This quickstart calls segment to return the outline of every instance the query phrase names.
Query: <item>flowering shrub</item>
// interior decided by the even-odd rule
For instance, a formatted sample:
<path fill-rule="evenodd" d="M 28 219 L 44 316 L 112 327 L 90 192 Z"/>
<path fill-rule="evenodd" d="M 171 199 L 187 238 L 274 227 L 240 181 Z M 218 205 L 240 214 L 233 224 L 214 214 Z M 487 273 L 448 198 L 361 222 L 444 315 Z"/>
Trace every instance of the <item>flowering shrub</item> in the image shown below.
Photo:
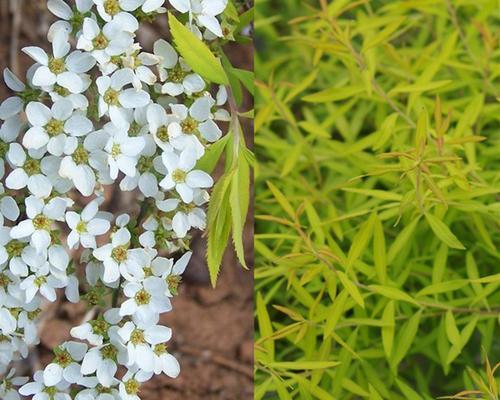
<path fill-rule="evenodd" d="M 209 211 L 209 259 L 214 283 L 230 230 L 243 264 L 241 232 L 248 206 L 248 178 L 250 157 L 239 127 L 237 107 L 241 101 L 242 85 L 248 86 L 249 72 L 232 67 L 221 46 L 242 35 L 250 14 L 240 17 L 239 6 L 225 0 L 149 0 L 78 0 L 70 4 L 62 0 L 47 0 L 48 9 L 60 19 L 49 28 L 50 53 L 31 45 L 22 51 L 34 60 L 24 83 L 8 70 L 3 71 L 6 85 L 15 93 L 0 105 L 1 176 L 0 221 L 0 398 L 11 400 L 26 396 L 46 400 L 137 399 L 141 384 L 159 373 L 175 378 L 180 372 L 179 362 L 167 351 L 172 329 L 159 324 L 160 314 L 168 312 L 191 256 L 189 246 L 191 229 L 207 229 L 206 206 L 214 180 L 211 174 L 221 154 L 226 150 L 226 172 L 220 181 L 239 179 L 235 184 L 223 184 L 236 200 L 214 197 L 216 211 L 223 208 L 230 222 L 216 221 L 220 212 Z M 54 302 L 62 288 L 69 302 L 85 302 L 89 309 L 88 318 L 70 331 L 74 340 L 59 344 L 49 365 L 29 379 L 15 376 L 12 362 L 28 357 L 29 347 L 38 344 L 37 321 L 44 301 Z M 115 215 L 102 209 L 105 186 L 116 183 L 122 191 L 137 191 L 138 215 Z M 151 53 L 145 52 L 135 38 L 141 23 L 165 16 L 169 5 L 168 19 L 174 44 L 158 38 Z M 81 260 L 72 260 L 72 250 L 81 249 Z M 78 273 L 80 263 L 85 266 L 84 273 Z M 229 124 L 229 134 L 222 133 Z"/>

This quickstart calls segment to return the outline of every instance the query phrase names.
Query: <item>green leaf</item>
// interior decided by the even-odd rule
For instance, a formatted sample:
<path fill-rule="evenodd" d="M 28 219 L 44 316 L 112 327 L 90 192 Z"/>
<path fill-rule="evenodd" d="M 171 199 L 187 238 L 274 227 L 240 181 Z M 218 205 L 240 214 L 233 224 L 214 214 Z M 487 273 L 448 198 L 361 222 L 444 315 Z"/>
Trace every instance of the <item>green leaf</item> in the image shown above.
<path fill-rule="evenodd" d="M 420 322 L 422 311 L 422 309 L 415 314 L 408 320 L 400 331 L 400 333 L 398 336 L 398 341 L 394 351 L 392 355 L 391 364 L 393 370 L 396 370 L 398 365 L 404 358 L 410 349 L 413 342 L 416 336 Z"/>
<path fill-rule="evenodd" d="M 205 154 L 198 161 L 196 165 L 196 169 L 200 169 L 208 173 L 212 173 L 216 166 L 225 148 L 232 137 L 231 133 L 225 136 L 212 144 L 205 150 Z"/>
<path fill-rule="evenodd" d="M 417 225 L 419 218 L 416 218 L 399 233 L 389 249 L 387 256 L 388 263 L 391 264 L 404 246 L 411 242 L 410 239 Z"/>
<path fill-rule="evenodd" d="M 291 204 L 290 203 L 283 194 L 272 182 L 268 181 L 267 180 L 267 184 L 273 195 L 278 202 L 279 204 L 282 208 L 292 219 L 293 221 L 295 218 L 295 211 Z"/>
<path fill-rule="evenodd" d="M 270 361 L 274 360 L 275 345 L 273 339 L 266 339 L 272 337 L 273 330 L 270 318 L 264 301 L 261 293 L 259 290 L 256 297 L 256 306 L 257 318 L 259 329 L 260 337 L 264 339 L 262 346 L 266 351 L 267 360 Z"/>
<path fill-rule="evenodd" d="M 383 348 L 387 358 L 389 361 L 392 353 L 395 329 L 394 302 L 395 301 L 390 300 L 387 304 L 384 310 L 382 318 L 382 322 L 384 322 L 384 326 L 381 328 Z"/>
<path fill-rule="evenodd" d="M 211 82 L 225 85 L 229 84 L 228 78 L 220 62 L 205 44 L 196 37 L 191 31 L 178 21 L 172 13 L 168 13 L 168 19 L 171 33 L 176 47 L 180 54 L 185 60 L 192 70 Z"/>
<path fill-rule="evenodd" d="M 337 361 L 292 361 L 290 362 L 272 362 L 267 364 L 267 367 L 276 369 L 291 370 L 311 370 L 331 368 L 337 366 L 341 363 Z"/>
<path fill-rule="evenodd" d="M 425 216 L 431 228 L 438 238 L 448 245 L 451 248 L 464 250 L 465 248 L 463 245 L 451 231 L 446 224 L 432 214 L 426 213 Z"/>
<path fill-rule="evenodd" d="M 230 194 L 230 201 L 232 221 L 232 231 L 234 247 L 239 261 L 244 268 L 248 269 L 245 259 L 245 252 L 243 242 L 243 232 L 249 208 L 250 195 L 249 191 L 250 185 L 250 168 L 240 148 L 239 152 L 237 169 L 233 175 L 232 180 Z"/>
<path fill-rule="evenodd" d="M 450 310 L 449 309 L 446 313 L 445 318 L 445 328 L 447 336 L 451 344 L 456 344 L 460 342 L 460 333 L 457 327 L 455 319 L 452 311 Z"/>
<path fill-rule="evenodd" d="M 383 284 L 386 282 L 387 276 L 387 260 L 385 238 L 383 226 L 380 220 L 377 216 L 374 222 L 373 237 L 373 253 L 375 268 L 379 282 Z"/>
<path fill-rule="evenodd" d="M 363 92 L 366 88 L 362 85 L 358 86 L 355 86 L 339 88 L 332 88 L 328 89 L 309 95 L 303 97 L 302 100 L 307 102 L 316 103 L 323 103 L 337 101 L 342 100 Z"/>
<path fill-rule="evenodd" d="M 390 299 L 404 301 L 418 306 L 420 304 L 414 300 L 411 296 L 404 292 L 396 288 L 387 286 L 375 285 L 369 285 L 368 288 L 369 289 Z"/>
<path fill-rule="evenodd" d="M 344 311 L 345 303 L 348 297 L 348 293 L 347 290 L 343 290 L 335 299 L 331 306 L 328 308 L 328 312 L 324 328 L 323 335 L 326 339 L 334 330 Z"/>
<path fill-rule="evenodd" d="M 207 217 L 207 229 L 208 233 L 207 248 L 207 262 L 212 286 L 215 287 L 222 260 L 227 244 L 231 228 L 231 210 L 229 206 L 229 200 L 232 177 L 235 171 L 233 170 L 228 174 L 224 175 L 214 187 L 209 205 Z"/>
<path fill-rule="evenodd" d="M 362 225 L 360 229 L 354 237 L 349 251 L 346 263 L 346 269 L 348 269 L 354 265 L 355 261 L 357 261 L 367 246 L 372 236 L 373 232 L 373 228 L 375 221 L 377 217 L 375 213 L 372 213 L 366 222 Z"/>
<path fill-rule="evenodd" d="M 337 274 L 342 284 L 349 294 L 354 301 L 363 308 L 364 308 L 364 300 L 355 284 L 351 281 L 343 271 L 337 270 Z"/>
<path fill-rule="evenodd" d="M 232 68 L 232 72 L 242 83 L 249 92 L 253 95 L 255 91 L 255 86 L 254 82 L 255 78 L 254 73 L 251 71 L 236 68 Z"/>
<path fill-rule="evenodd" d="M 419 291 L 416 295 L 416 297 L 425 296 L 457 290 L 467 285 L 468 281 L 464 279 L 458 279 L 460 280 L 455 280 L 442 282 L 428 286 Z"/>
<path fill-rule="evenodd" d="M 401 93 L 423 92 L 433 90 L 449 85 L 453 81 L 449 80 L 443 80 L 439 81 L 432 82 L 419 84 L 403 85 L 398 86 L 390 91 L 389 95 Z"/>

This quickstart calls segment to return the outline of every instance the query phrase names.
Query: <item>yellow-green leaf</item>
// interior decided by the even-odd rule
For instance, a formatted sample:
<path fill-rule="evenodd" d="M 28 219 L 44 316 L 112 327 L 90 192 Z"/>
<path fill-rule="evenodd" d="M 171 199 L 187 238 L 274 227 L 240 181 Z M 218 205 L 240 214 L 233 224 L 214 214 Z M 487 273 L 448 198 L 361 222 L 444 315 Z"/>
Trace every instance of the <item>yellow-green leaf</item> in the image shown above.
<path fill-rule="evenodd" d="M 436 217 L 430 213 L 426 213 L 425 216 L 432 230 L 436 235 L 436 236 L 450 247 L 456 249 L 466 249 L 463 245 L 458 239 L 451 231 L 446 224 Z"/>
<path fill-rule="evenodd" d="M 364 308 L 364 301 L 357 287 L 347 276 L 343 271 L 337 270 L 337 274 L 342 284 L 349 294 L 357 304 Z"/>
<path fill-rule="evenodd" d="M 168 18 L 171 33 L 178 51 L 192 69 L 194 71 L 209 81 L 220 84 L 227 85 L 229 84 L 228 78 L 220 62 L 205 44 L 200 40 L 187 28 L 183 24 L 179 22 L 173 14 L 169 13 Z"/>
<path fill-rule="evenodd" d="M 307 102 L 318 103 L 323 103 L 336 101 L 345 99 L 360 93 L 364 91 L 365 89 L 363 85 L 357 86 L 352 86 L 340 88 L 332 88 L 328 89 L 309 95 L 303 97 L 303 100 Z"/>
<path fill-rule="evenodd" d="M 392 353 L 395 329 L 394 305 L 394 301 L 390 300 L 387 304 L 385 308 L 383 313 L 382 320 L 385 325 L 381 329 L 383 348 L 387 358 L 389 361 Z"/>

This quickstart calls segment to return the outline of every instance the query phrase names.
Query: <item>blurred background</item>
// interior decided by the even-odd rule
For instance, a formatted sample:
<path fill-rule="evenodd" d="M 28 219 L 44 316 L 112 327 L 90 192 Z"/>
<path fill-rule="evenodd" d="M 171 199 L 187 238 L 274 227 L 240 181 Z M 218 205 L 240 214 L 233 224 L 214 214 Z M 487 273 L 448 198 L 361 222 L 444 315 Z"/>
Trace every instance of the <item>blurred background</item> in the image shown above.
<path fill-rule="evenodd" d="M 145 385 L 139 396 L 144 400 L 182 400 L 215 399 L 240 400 L 253 398 L 253 273 L 242 269 L 231 250 L 225 256 L 222 272 L 215 290 L 211 288 L 205 262 L 205 239 L 195 231 L 192 246 L 194 255 L 184 277 L 178 295 L 173 301 L 173 311 L 162 316 L 162 322 L 173 329 L 174 335 L 168 350 L 177 357 L 181 364 L 181 374 L 176 380 L 163 376 L 157 376 Z M 31 59 L 20 51 L 23 47 L 32 45 L 51 50 L 45 34 L 55 17 L 46 9 L 46 0 L 0 0 L 0 60 L 1 70 L 8 67 L 23 80 L 27 69 L 32 63 Z M 86 313 L 85 304 L 75 305 L 59 299 L 55 304 L 45 304 L 40 323 L 40 345 L 31 351 L 29 359 L 17 365 L 19 374 L 28 375 L 51 361 L 51 349 L 70 338 L 69 332 L 72 327 L 81 323 Z M 159 38 L 168 39 L 167 17 L 158 17 L 154 24 L 144 24 L 138 34 L 138 40 L 146 51 L 151 51 L 153 42 Z M 115 188 L 107 188 L 105 210 L 116 212 L 135 212 L 129 208 L 134 204 L 136 193 L 121 193 Z M 253 46 L 229 46 L 228 54 L 234 66 L 253 71 Z M 245 236 L 248 265 L 253 265 L 253 233 L 252 210 L 250 210 Z M 252 145 L 253 130 L 248 120 L 243 120 L 248 146 Z M 7 98 L 10 94 L 2 79 L 0 87 L 0 100 Z M 247 95 L 242 110 L 252 109 L 252 100 Z"/>

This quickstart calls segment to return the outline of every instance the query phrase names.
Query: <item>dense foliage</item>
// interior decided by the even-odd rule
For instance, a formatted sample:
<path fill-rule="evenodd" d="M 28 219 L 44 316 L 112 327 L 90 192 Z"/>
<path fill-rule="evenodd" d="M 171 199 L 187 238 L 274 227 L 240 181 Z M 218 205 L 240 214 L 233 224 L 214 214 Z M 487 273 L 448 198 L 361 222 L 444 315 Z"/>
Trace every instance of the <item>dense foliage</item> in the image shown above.
<path fill-rule="evenodd" d="M 496 0 L 354 1 L 343 0 L 259 1 L 256 20 L 257 80 L 256 146 L 260 162 L 256 185 L 256 399 L 431 399 L 467 390 L 460 398 L 498 399 L 493 365 L 500 360 L 499 323 L 500 302 L 499 235 L 500 85 L 499 12 Z"/>

